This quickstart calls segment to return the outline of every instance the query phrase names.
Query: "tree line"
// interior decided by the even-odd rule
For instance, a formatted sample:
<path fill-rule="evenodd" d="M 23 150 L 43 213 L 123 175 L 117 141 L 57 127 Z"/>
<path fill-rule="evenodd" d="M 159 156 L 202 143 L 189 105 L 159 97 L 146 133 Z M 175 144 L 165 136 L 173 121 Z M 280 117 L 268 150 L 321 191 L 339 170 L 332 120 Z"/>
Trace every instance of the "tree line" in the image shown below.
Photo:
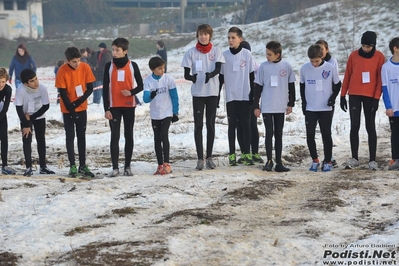
<path fill-rule="evenodd" d="M 127 9 L 123 10 L 123 15 L 121 15 L 122 10 L 115 10 L 114 8 L 110 8 L 105 0 L 81 0 L 73 1 L 72 5 L 70 1 L 60 0 L 53 0 L 43 3 L 43 18 L 45 24 L 75 23 L 79 24 L 94 23 L 117 23 L 125 21 L 130 16 L 126 16 Z M 243 7 L 242 22 L 247 23 L 256 22 L 265 20 L 304 9 L 313 6 L 333 1 L 331 0 L 303 0 L 299 1 L 295 0 L 244 0 Z"/>

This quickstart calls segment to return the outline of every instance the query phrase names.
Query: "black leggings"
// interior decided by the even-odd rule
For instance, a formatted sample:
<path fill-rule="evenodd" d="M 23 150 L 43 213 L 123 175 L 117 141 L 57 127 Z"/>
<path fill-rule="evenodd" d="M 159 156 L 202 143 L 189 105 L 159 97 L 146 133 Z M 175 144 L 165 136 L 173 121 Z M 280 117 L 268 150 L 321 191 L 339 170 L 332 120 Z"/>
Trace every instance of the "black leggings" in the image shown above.
<path fill-rule="evenodd" d="M 257 122 L 257 118 L 254 113 L 255 106 L 251 104 L 250 109 L 250 150 L 252 150 L 252 154 L 256 154 L 259 153 L 259 134 Z M 241 151 L 242 153 L 243 151 L 244 139 L 243 135 L 243 131 L 240 123 L 238 123 L 237 126 L 237 138 Z"/>
<path fill-rule="evenodd" d="M 169 144 L 168 133 L 171 122 L 171 117 L 167 117 L 161 120 L 152 120 L 152 126 L 154 133 L 154 145 L 157 159 L 158 165 L 163 165 L 164 162 L 169 164 L 170 142 Z"/>
<path fill-rule="evenodd" d="M 46 143 L 45 139 L 46 119 L 44 118 L 36 120 L 32 120 L 32 125 L 31 129 L 33 133 L 33 129 L 34 127 L 36 141 L 37 143 L 37 147 L 39 158 L 39 163 L 41 168 L 47 167 L 46 166 Z M 32 138 L 32 133 L 30 133 L 26 139 L 26 137 L 22 137 L 23 146 L 23 150 L 24 154 L 26 167 L 32 167 L 32 150 L 31 146 Z M 22 130 L 22 126 L 21 124 L 21 128 Z"/>
<path fill-rule="evenodd" d="M 66 132 L 66 147 L 70 166 L 76 165 L 75 160 L 74 144 L 75 134 L 75 124 L 76 126 L 76 130 L 77 142 L 79 157 L 79 162 L 82 167 L 86 164 L 86 136 L 87 114 L 87 110 L 80 112 L 76 112 L 73 116 L 68 113 L 64 113 L 63 115 L 65 134 Z"/>
<path fill-rule="evenodd" d="M 332 140 L 331 133 L 332 115 L 332 111 L 322 111 L 318 112 L 306 111 L 305 115 L 305 119 L 307 136 L 307 143 L 310 154 L 313 160 L 318 158 L 317 150 L 316 146 L 315 137 L 317 122 L 319 123 L 320 130 L 322 137 L 324 153 L 324 157 L 326 162 L 331 162 L 332 152 Z"/>
<path fill-rule="evenodd" d="M 1 153 L 2 167 L 4 167 L 8 165 L 7 158 L 8 160 L 8 125 L 7 116 L 5 115 L 0 121 L 0 133 L 1 149 Z"/>
<path fill-rule="evenodd" d="M 235 145 L 236 137 L 235 133 L 238 126 L 239 125 L 242 130 L 242 144 L 241 148 L 244 155 L 250 152 L 250 106 L 248 101 L 231 101 L 226 104 L 227 113 L 228 121 L 228 130 L 229 150 L 229 154 L 235 153 Z"/>
<path fill-rule="evenodd" d="M 203 123 L 204 110 L 205 108 L 207 135 L 207 143 L 206 158 L 212 157 L 213 146 L 214 142 L 215 134 L 215 125 L 216 111 L 218 103 L 218 96 L 211 96 L 207 97 L 193 97 L 193 103 L 194 125 L 194 135 L 197 152 L 197 159 L 203 159 L 203 139 L 202 135 Z"/>
<path fill-rule="evenodd" d="M 359 138 L 359 133 L 361 118 L 361 110 L 363 104 L 363 108 L 365 119 L 366 130 L 368 134 L 369 156 L 370 161 L 375 161 L 376 157 L 377 137 L 375 123 L 376 110 L 372 110 L 372 103 L 374 98 L 370 97 L 360 96 L 349 96 L 349 105 L 351 125 L 350 134 L 350 141 L 351 147 L 352 157 L 358 160 Z"/>
<path fill-rule="evenodd" d="M 110 111 L 113 117 L 113 119 L 109 121 L 111 132 L 111 138 L 110 145 L 112 165 L 113 169 L 118 169 L 119 150 L 120 128 L 122 117 L 124 122 L 124 131 L 125 145 L 124 149 L 125 157 L 125 168 L 130 167 L 134 144 L 133 135 L 133 130 L 135 119 L 135 108 L 130 108 L 121 107 L 119 108 L 110 108 Z"/>
<path fill-rule="evenodd" d="M 392 159 L 399 159 L 399 117 L 389 117 L 390 126 L 391 130 L 391 147 Z"/>
<path fill-rule="evenodd" d="M 275 141 L 275 145 L 276 161 L 277 165 L 282 163 L 281 155 L 282 157 L 282 143 L 283 129 L 285 117 L 285 113 L 263 113 L 263 118 L 265 129 L 266 134 L 265 143 L 266 150 L 267 160 L 272 160 L 272 139 L 274 135 Z"/>

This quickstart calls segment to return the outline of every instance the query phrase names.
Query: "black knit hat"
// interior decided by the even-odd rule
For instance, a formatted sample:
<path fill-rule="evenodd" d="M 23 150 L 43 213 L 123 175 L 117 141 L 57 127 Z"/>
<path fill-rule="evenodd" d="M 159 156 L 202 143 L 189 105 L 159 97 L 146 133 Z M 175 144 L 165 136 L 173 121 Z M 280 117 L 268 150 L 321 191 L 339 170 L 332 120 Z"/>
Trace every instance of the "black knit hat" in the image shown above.
<path fill-rule="evenodd" d="M 100 43 L 98 47 L 103 48 L 107 48 L 106 44 L 104 43 Z"/>
<path fill-rule="evenodd" d="M 37 76 L 36 75 L 35 71 L 34 71 L 31 69 L 25 69 L 21 71 L 20 75 L 20 79 L 22 82 L 23 83 L 28 83 L 30 79 L 32 79 Z"/>
<path fill-rule="evenodd" d="M 361 44 L 373 46 L 377 45 L 376 44 L 377 36 L 375 32 L 371 31 L 367 31 L 363 33 L 361 40 Z"/>

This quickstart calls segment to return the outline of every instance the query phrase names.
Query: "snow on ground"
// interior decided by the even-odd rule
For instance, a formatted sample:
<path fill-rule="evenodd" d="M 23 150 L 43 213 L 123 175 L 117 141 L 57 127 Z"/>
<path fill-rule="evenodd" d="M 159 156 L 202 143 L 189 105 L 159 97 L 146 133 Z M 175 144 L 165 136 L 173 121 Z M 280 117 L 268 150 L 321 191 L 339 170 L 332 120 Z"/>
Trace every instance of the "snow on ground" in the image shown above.
<path fill-rule="evenodd" d="M 349 115 L 337 108 L 334 116 L 333 127 L 334 155 L 340 166 L 330 173 L 308 173 L 310 159 L 306 145 L 304 120 L 298 100 L 293 114 L 288 116 L 285 124 L 283 158 L 292 171 L 288 173 L 262 172 L 261 165 L 228 167 L 227 158 L 228 149 L 226 112 L 223 104 L 218 110 L 214 151 L 217 168 L 212 170 L 195 171 L 196 155 L 193 135 L 190 84 L 184 81 L 180 64 L 184 51 L 195 42 L 181 49 L 169 51 L 168 71 L 176 80 L 180 98 L 180 120 L 170 127 L 171 154 L 173 174 L 165 176 L 153 176 L 156 166 L 148 104 L 136 109 L 135 144 L 132 167 L 136 175 L 129 177 L 107 178 L 111 168 L 109 152 L 109 127 L 103 115 L 102 106 L 90 105 L 88 111 L 87 148 L 87 162 L 99 178 L 91 181 L 67 178 L 68 168 L 64 142 L 65 138 L 59 106 L 55 104 L 55 92 L 52 67 L 38 69 L 38 78 L 48 87 L 52 103 L 47 115 L 47 154 L 50 167 L 58 173 L 54 176 L 43 176 L 36 173 L 30 178 L 21 177 L 24 167 L 20 162 L 23 157 L 21 137 L 18 128 L 19 122 L 13 105 L 9 111 L 9 163 L 19 171 L 17 176 L 0 176 L 0 265 L 259 265 L 327 265 L 327 262 L 345 265 L 396 265 L 399 240 L 398 203 L 399 192 L 396 172 L 386 171 L 390 157 L 390 135 L 388 122 L 382 101 L 377 114 L 379 171 L 371 172 L 367 170 L 368 155 L 367 134 L 363 126 L 360 132 L 360 170 L 344 170 L 343 164 L 350 155 L 349 136 Z M 338 22 L 330 18 L 327 23 L 315 19 L 311 26 L 305 25 L 305 19 L 294 21 L 301 14 L 329 17 L 340 4 L 327 4 L 299 13 L 263 22 L 240 26 L 253 48 L 253 53 L 259 63 L 264 60 L 264 44 L 272 38 L 285 40 L 289 37 L 294 44 L 283 51 L 285 59 L 291 63 L 296 71 L 306 60 L 306 48 L 320 37 L 329 41 L 333 55 L 343 54 L 340 38 L 336 37 L 343 26 L 338 23 L 349 20 L 342 11 Z M 379 23 L 382 14 L 394 12 L 383 5 L 377 10 L 360 7 L 357 14 L 363 14 L 368 20 L 357 25 L 355 39 L 360 40 L 361 33 L 367 29 L 379 32 L 378 47 L 385 52 L 388 41 L 392 36 L 390 22 L 395 16 L 384 16 L 385 26 Z M 227 50 L 227 27 L 215 29 L 214 43 Z M 144 77 L 150 73 L 147 67 L 148 58 L 136 60 Z M 260 150 L 264 158 L 264 126 L 259 119 Z M 316 140 L 322 158 L 322 142 L 319 133 Z M 309 29 L 326 29 L 315 36 Z M 121 153 L 124 145 L 123 135 L 120 142 Z M 33 141 L 33 155 L 37 157 Z M 341 70 L 345 63 L 341 60 Z"/>

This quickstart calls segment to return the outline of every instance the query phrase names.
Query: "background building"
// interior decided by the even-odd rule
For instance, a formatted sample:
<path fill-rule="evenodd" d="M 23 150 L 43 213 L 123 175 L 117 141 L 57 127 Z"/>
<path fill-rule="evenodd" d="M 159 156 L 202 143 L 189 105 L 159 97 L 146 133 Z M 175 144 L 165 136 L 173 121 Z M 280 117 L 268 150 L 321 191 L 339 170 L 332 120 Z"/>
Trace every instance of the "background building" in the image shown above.
<path fill-rule="evenodd" d="M 0 0 L 0 38 L 13 39 L 23 37 L 33 39 L 43 38 L 43 27 L 42 4 L 42 0 Z"/>

